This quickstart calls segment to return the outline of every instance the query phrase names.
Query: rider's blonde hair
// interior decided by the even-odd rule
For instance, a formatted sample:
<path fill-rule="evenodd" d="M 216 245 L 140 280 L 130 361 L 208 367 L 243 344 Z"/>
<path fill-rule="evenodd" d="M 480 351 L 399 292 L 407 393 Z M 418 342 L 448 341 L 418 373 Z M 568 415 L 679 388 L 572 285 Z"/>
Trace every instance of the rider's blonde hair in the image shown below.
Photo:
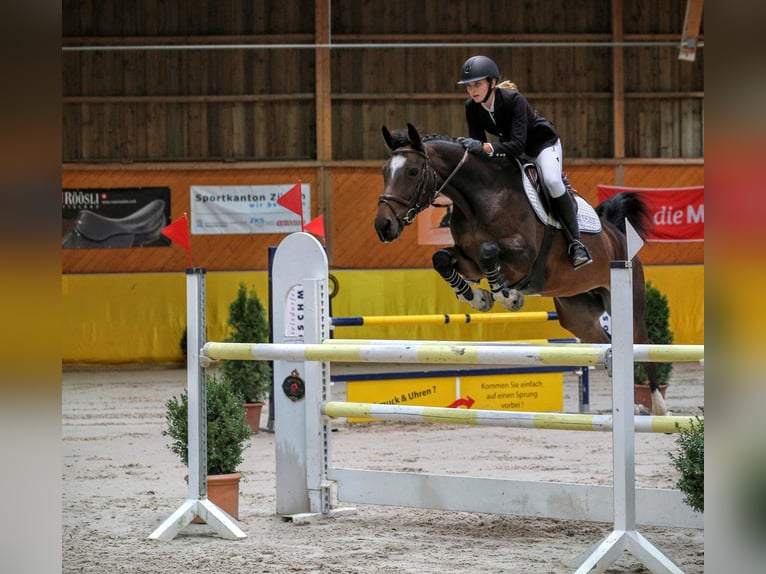
<path fill-rule="evenodd" d="M 495 86 L 498 88 L 503 88 L 518 91 L 518 87 L 515 83 L 508 80 L 506 80 Z"/>

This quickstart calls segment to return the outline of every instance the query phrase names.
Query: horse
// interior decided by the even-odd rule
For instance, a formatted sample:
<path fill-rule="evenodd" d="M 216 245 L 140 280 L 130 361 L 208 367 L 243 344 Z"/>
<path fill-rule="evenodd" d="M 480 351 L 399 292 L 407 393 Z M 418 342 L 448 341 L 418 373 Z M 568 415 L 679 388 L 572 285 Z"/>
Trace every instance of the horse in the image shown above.
<path fill-rule="evenodd" d="M 421 212 L 441 196 L 448 198 L 453 205 L 449 224 L 454 246 L 437 250 L 432 257 L 433 267 L 454 291 L 458 299 L 479 311 L 489 311 L 497 301 L 512 312 L 523 307 L 525 294 L 552 297 L 561 326 L 585 343 L 610 343 L 607 318 L 610 314 L 610 260 L 627 260 L 626 217 L 641 237 L 645 237 L 650 225 L 649 211 L 636 194 L 627 192 L 613 196 L 593 209 L 582 198 L 578 199 L 578 211 L 591 216 L 591 233 L 581 224 L 581 238 L 592 254 L 593 262 L 577 271 L 573 269 L 567 255 L 568 244 L 557 221 L 550 215 L 540 213 L 540 202 L 544 210 L 545 200 L 528 191 L 534 171 L 514 160 L 469 154 L 463 147 L 459 138 L 433 134 L 422 137 L 410 122 L 405 130 L 389 131 L 384 125 L 381 131 L 392 156 L 383 166 L 384 192 L 379 197 L 374 226 L 380 240 L 385 243 L 395 241 Z M 643 266 L 637 257 L 632 260 L 633 296 L 633 334 L 635 343 L 650 343 L 644 317 L 646 304 Z M 655 365 L 647 363 L 645 367 L 652 395 L 652 414 L 668 414 L 659 387 Z M 485 277 L 490 290 L 471 286 L 479 283 Z"/>

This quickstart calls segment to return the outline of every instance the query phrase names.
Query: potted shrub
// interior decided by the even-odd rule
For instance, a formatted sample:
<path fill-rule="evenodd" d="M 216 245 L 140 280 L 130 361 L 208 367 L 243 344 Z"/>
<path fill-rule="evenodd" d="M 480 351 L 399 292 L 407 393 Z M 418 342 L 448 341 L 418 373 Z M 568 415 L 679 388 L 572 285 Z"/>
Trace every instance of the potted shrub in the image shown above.
<path fill-rule="evenodd" d="M 258 432 L 260 425 L 261 411 L 270 391 L 272 379 L 272 369 L 270 361 L 224 361 L 220 366 L 221 372 L 230 383 L 235 391 L 241 398 L 247 410 L 247 418 L 254 433 Z M 254 289 L 248 289 L 244 283 L 240 283 L 237 295 L 234 301 L 230 304 L 228 322 L 232 332 L 224 341 L 240 343 L 268 343 L 270 329 L 265 310 Z"/>
<path fill-rule="evenodd" d="M 645 319 L 650 340 L 656 344 L 673 344 L 673 334 L 669 327 L 670 310 L 666 296 L 649 281 L 646 285 L 646 302 Z M 651 410 L 651 397 L 645 365 L 641 363 L 634 363 L 634 392 L 635 402 Z M 673 363 L 655 363 L 654 365 L 660 385 L 660 392 L 664 398 L 673 367 Z"/>
<path fill-rule="evenodd" d="M 240 398 L 233 390 L 229 382 L 223 377 L 206 374 L 207 433 L 207 457 L 208 497 L 213 503 L 238 520 L 239 482 L 242 474 L 237 470 L 243 459 L 243 453 L 252 434 L 251 430 L 245 419 L 245 411 Z M 172 442 L 167 447 L 180 458 L 182 463 L 188 467 L 188 391 L 184 390 L 179 397 L 174 396 L 166 402 L 166 416 L 167 427 L 162 434 L 171 438 Z M 202 522 L 201 518 L 194 522 Z"/>
<path fill-rule="evenodd" d="M 682 429 L 676 440 L 677 450 L 668 454 L 675 468 L 681 473 L 681 477 L 677 483 L 678 488 L 684 495 L 684 501 L 689 507 L 698 512 L 704 512 L 704 419 L 697 416 L 691 421 L 689 429 Z"/>

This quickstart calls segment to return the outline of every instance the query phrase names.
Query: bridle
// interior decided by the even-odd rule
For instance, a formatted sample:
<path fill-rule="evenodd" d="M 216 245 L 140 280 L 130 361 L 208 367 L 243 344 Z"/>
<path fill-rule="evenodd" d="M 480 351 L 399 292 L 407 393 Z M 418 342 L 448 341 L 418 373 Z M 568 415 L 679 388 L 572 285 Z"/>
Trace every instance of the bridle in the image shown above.
<path fill-rule="evenodd" d="M 438 174 L 433 167 L 427 152 L 409 148 L 392 150 L 392 155 L 401 155 L 412 153 L 422 156 L 425 160 L 421 169 L 420 177 L 414 194 L 407 200 L 387 194 L 381 195 L 378 202 L 386 205 L 399 222 L 402 227 L 410 225 L 419 213 L 429 205 L 433 205 L 435 200 L 453 177 L 465 163 L 468 157 L 469 150 L 465 150 L 464 155 L 450 174 L 441 185 L 437 187 Z M 403 216 L 398 214 L 391 204 L 392 202 L 404 206 L 406 210 Z M 428 185 L 430 179 L 433 183 L 433 189 L 429 192 Z"/>

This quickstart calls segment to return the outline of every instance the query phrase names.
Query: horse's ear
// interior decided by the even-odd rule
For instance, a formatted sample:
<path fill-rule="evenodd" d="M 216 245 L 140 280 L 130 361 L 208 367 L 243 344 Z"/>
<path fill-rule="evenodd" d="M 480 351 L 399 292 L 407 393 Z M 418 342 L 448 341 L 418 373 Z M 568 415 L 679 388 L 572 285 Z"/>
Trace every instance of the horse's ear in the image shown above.
<path fill-rule="evenodd" d="M 422 144 L 420 136 L 417 130 L 411 123 L 407 123 L 408 133 L 409 138 L 413 148 L 418 150 L 422 150 Z"/>
<path fill-rule="evenodd" d="M 388 147 L 393 151 L 396 147 L 393 141 L 392 135 L 391 134 L 385 125 L 383 125 L 382 128 L 382 133 L 385 141 Z"/>

